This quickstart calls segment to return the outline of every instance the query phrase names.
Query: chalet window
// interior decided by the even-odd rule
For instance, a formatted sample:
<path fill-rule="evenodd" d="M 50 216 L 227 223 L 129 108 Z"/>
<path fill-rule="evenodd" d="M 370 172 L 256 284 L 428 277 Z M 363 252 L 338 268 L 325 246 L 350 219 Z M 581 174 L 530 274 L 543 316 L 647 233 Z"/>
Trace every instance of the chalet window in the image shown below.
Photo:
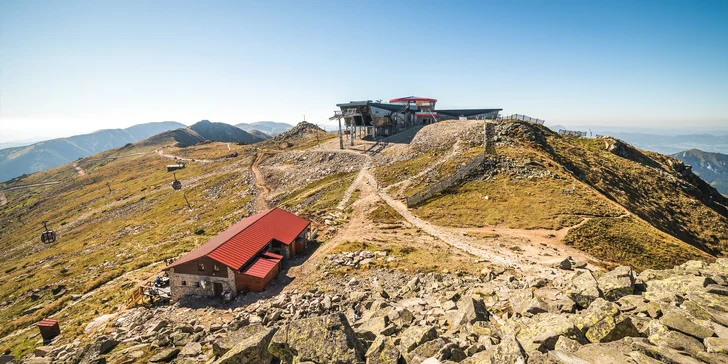
<path fill-rule="evenodd" d="M 220 270 L 219 266 L 215 264 L 213 266 L 213 271 L 215 272 L 219 272 Z"/>
<path fill-rule="evenodd" d="M 198 271 L 205 271 L 205 267 L 203 263 L 202 265 L 201 263 L 197 265 L 198 267 Z"/>
<path fill-rule="evenodd" d="M 186 286 L 187 284 L 187 282 L 185 281 L 181 281 L 181 285 L 183 286 Z"/>
<path fill-rule="evenodd" d="M 195 282 L 195 287 L 200 287 L 200 282 Z"/>

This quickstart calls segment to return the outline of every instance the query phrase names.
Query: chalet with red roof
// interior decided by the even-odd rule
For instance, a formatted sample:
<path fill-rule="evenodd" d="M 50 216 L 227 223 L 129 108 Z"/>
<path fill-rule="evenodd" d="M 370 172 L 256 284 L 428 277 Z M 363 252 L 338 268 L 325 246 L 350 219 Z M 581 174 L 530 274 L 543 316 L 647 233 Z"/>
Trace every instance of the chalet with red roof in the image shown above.
<path fill-rule="evenodd" d="M 282 209 L 273 208 L 248 217 L 237 223 L 196 249 L 181 257 L 164 269 L 169 271 L 171 290 L 171 300 L 175 301 L 186 295 L 194 294 L 212 296 L 220 296 L 229 291 L 234 297 L 238 292 L 262 292 L 267 284 L 276 277 L 280 270 L 281 260 L 293 257 L 304 252 L 307 234 L 310 228 L 310 221 Z"/>

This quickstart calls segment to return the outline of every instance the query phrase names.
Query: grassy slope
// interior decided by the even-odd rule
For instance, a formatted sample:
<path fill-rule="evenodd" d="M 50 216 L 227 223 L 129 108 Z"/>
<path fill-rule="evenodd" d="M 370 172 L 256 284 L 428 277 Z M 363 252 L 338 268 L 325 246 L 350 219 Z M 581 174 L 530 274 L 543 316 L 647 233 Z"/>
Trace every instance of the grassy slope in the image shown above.
<path fill-rule="evenodd" d="M 151 154 L 113 160 L 83 161 L 79 163 L 89 174 L 79 178 L 68 165 L 29 176 L 18 184 L 55 180 L 64 181 L 56 186 L 11 191 L 9 204 L 0 213 L 0 250 L 0 260 L 6 271 L 0 281 L 0 302 L 10 302 L 0 308 L 0 336 L 57 312 L 71 301 L 71 295 L 87 293 L 124 273 L 188 251 L 248 213 L 240 210 L 251 198 L 245 185 L 241 185 L 239 172 L 217 173 L 218 169 L 235 163 L 230 161 L 207 165 L 192 164 L 177 174 L 194 209 L 187 209 L 183 196 L 169 187 L 172 178 L 163 167 L 170 161 Z M 71 333 L 79 331 L 79 325 L 104 312 L 112 312 L 114 307 L 89 300 L 77 306 L 76 315 L 64 315 L 64 331 Z M 52 246 L 39 243 L 40 222 L 45 220 L 58 232 L 58 241 Z M 43 305 L 32 314 L 23 314 L 29 307 Z M 202 237 L 192 233 L 201 227 L 207 231 Z M 68 273 L 59 274 L 61 267 L 67 267 Z M 112 192 L 107 191 L 106 182 L 110 183 Z M 240 161 L 244 169 L 250 162 Z M 19 215 L 25 225 L 18 223 Z"/>
<path fill-rule="evenodd" d="M 548 142 L 553 148 L 556 159 L 569 166 L 574 173 L 603 194 L 626 208 L 656 228 L 700 249 L 715 255 L 722 254 L 726 249 L 728 242 L 728 220 L 725 207 L 717 203 L 706 203 L 710 199 L 698 186 L 687 180 L 677 181 L 672 165 L 676 161 L 669 157 L 655 153 L 629 149 L 628 159 L 609 152 L 605 149 L 607 141 L 598 139 L 571 138 L 549 135 Z M 661 174 L 659 170 L 667 171 Z"/>
<path fill-rule="evenodd" d="M 652 227 L 640 219 L 631 216 L 624 218 L 603 218 L 591 219 L 578 228 L 570 231 L 563 241 L 602 260 L 630 265 L 640 271 L 649 268 L 658 269 L 666 269 L 682 263 L 688 260 L 697 259 L 711 261 L 712 257 L 708 254 Z"/>
<path fill-rule="evenodd" d="M 81 334 L 86 324 L 98 316 L 116 311 L 137 283 L 126 276 L 110 285 L 105 284 L 126 273 L 142 268 L 133 275 L 145 280 L 157 273 L 161 267 L 152 263 L 184 254 L 252 212 L 253 189 L 243 181 L 252 181 L 249 168 L 254 156 L 249 146 L 230 145 L 241 156 L 205 164 L 191 163 L 176 173 L 193 208 L 188 209 L 181 191 L 174 191 L 170 186 L 173 177 L 164 168 L 172 160 L 160 157 L 152 151 L 163 147 L 167 154 L 184 155 L 193 158 L 214 158 L 228 153 L 224 143 L 213 143 L 184 148 L 173 147 L 174 141 L 168 138 L 155 144 L 148 141 L 106 152 L 79 161 L 79 165 L 87 172 L 87 176 L 77 176 L 70 164 L 31 175 L 11 184 L 18 185 L 62 181 L 57 185 L 6 192 L 9 203 L 0 210 L 0 259 L 3 269 L 0 279 L 0 337 L 51 315 L 62 322 L 63 335 L 61 342 L 69 341 Z M 311 183 L 286 200 L 297 203 L 302 211 L 320 213 L 335 206 L 357 173 L 350 173 L 325 178 Z M 34 329 L 0 343 L 0 351 L 11 348 L 14 355 L 29 352 L 36 344 Z M 43 245 L 38 239 L 44 219 L 58 233 L 58 241 L 53 245 Z M 74 302 L 73 295 L 82 295 L 93 293 L 70 308 Z M 25 313 L 30 308 L 40 305 L 40 309 L 32 313 Z M 301 145 L 310 142 L 307 138 L 300 138 Z M 61 268 L 68 268 L 66 273 L 59 273 Z M 201 235 L 194 234 L 204 229 Z"/>
<path fill-rule="evenodd" d="M 728 222 L 722 205 L 711 202 L 704 189 L 691 178 L 677 182 L 672 158 L 654 153 L 629 148 L 624 158 L 606 150 L 606 140 L 562 137 L 545 128 L 525 123 L 517 123 L 507 132 L 511 145 L 497 147 L 497 154 L 515 160 L 526 158 L 538 162 L 550 171 L 559 175 L 560 179 L 541 178 L 518 179 L 512 174 L 502 174 L 485 181 L 477 180 L 468 182 L 428 201 L 414 210 L 417 214 L 433 222 L 450 226 L 482 226 L 486 224 L 497 224 L 517 228 L 557 228 L 574 225 L 587 216 L 597 218 L 569 232 L 568 240 L 577 247 L 604 259 L 635 266 L 639 268 L 658 267 L 681 263 L 689 259 L 712 259 L 710 254 L 721 255 L 728 242 Z M 642 219 L 612 219 L 621 213 L 607 199 L 618 203 Z M 577 195 L 565 195 L 560 192 L 577 184 Z M 446 176 L 451 169 L 447 162 L 439 176 Z M 408 194 L 425 186 L 421 183 L 413 186 Z M 404 164 L 396 169 L 405 169 Z"/>

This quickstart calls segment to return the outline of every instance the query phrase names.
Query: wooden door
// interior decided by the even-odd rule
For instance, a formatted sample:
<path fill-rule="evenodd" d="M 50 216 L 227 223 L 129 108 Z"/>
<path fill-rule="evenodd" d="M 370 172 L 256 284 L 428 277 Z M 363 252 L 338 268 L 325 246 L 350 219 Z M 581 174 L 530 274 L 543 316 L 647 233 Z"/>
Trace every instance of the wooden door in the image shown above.
<path fill-rule="evenodd" d="M 223 287 L 222 283 L 217 282 L 213 284 L 213 288 L 214 296 L 221 296 L 223 291 Z"/>

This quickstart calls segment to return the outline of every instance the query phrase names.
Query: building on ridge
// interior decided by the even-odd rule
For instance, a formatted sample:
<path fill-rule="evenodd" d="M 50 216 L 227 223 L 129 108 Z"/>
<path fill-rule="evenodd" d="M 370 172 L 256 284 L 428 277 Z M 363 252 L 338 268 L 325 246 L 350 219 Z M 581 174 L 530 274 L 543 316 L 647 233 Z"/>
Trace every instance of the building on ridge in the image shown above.
<path fill-rule="evenodd" d="M 418 125 L 425 125 L 442 120 L 457 119 L 496 119 L 501 109 L 436 109 L 437 99 L 424 97 L 409 96 L 405 97 L 390 99 L 388 104 L 377 101 L 354 101 L 335 105 L 341 109 L 332 119 L 340 116 L 344 121 L 344 125 L 352 139 L 357 132 L 363 136 L 370 136 L 374 138 L 389 136 Z"/>

